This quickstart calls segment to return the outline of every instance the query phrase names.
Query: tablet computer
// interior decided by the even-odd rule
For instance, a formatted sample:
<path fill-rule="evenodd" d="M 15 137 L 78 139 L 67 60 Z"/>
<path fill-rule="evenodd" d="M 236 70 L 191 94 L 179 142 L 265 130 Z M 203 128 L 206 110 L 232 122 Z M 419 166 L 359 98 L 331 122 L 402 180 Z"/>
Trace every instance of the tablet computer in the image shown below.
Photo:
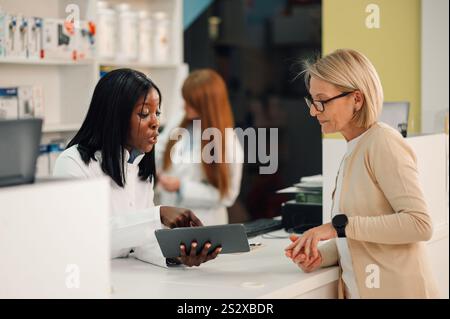
<path fill-rule="evenodd" d="M 209 242 L 211 243 L 211 247 L 208 253 L 212 252 L 219 246 L 223 247 L 221 253 L 227 253 L 248 252 L 250 249 L 245 229 L 242 224 L 228 224 L 224 225 L 193 227 L 166 229 L 160 229 L 155 231 L 156 237 L 164 257 L 169 258 L 180 257 L 180 244 L 185 244 L 188 254 L 190 250 L 192 241 L 198 242 L 197 253 L 200 253 L 205 243 Z"/>

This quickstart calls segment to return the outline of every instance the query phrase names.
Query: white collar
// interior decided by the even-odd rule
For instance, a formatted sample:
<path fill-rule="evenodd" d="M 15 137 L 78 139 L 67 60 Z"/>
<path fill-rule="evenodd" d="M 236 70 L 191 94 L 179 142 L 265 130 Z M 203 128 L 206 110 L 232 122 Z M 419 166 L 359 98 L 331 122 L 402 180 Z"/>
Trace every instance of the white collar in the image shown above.
<path fill-rule="evenodd" d="M 347 147 L 346 156 L 350 155 L 356 147 L 358 143 L 367 132 L 368 130 L 365 131 L 365 132 L 353 139 L 347 142 Z"/>
<path fill-rule="evenodd" d="M 142 153 L 135 157 L 134 161 L 132 163 L 128 163 L 128 161 L 130 158 L 130 152 L 126 149 L 124 149 L 124 162 L 129 165 L 136 166 L 138 165 L 145 155 L 145 153 Z M 94 153 L 94 157 L 99 161 L 101 161 L 102 157 L 102 154 L 100 150 L 99 150 Z"/>
<path fill-rule="evenodd" d="M 130 164 L 129 160 L 131 156 L 130 152 L 126 149 L 125 148 L 124 161 L 127 163 L 131 165 L 136 166 L 138 165 L 145 155 L 145 153 L 143 152 L 138 151 L 134 149 L 132 151 L 133 155 L 135 156 L 131 163 Z M 137 153 L 138 155 L 135 154 Z"/>

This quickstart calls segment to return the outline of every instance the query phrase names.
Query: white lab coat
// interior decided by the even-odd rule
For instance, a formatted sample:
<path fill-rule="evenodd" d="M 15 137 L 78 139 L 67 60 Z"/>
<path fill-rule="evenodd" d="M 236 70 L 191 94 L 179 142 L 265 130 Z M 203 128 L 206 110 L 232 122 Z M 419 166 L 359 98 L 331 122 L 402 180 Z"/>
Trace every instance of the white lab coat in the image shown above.
<path fill-rule="evenodd" d="M 166 191 L 158 184 L 155 190 L 157 194 L 158 202 L 162 205 L 182 207 L 192 210 L 204 225 L 215 225 L 228 223 L 228 218 L 227 207 L 232 206 L 240 192 L 240 188 L 242 175 L 242 164 L 244 161 L 244 155 L 242 147 L 236 135 L 229 135 L 226 145 L 227 158 L 229 162 L 230 190 L 226 197 L 221 198 L 219 190 L 207 182 L 206 176 L 202 168 L 202 164 L 189 161 L 192 157 L 194 153 L 201 154 L 201 140 L 187 139 L 181 138 L 174 146 L 172 151 L 176 153 L 180 152 L 183 155 L 179 158 L 181 162 L 173 163 L 167 171 L 162 171 L 163 157 L 172 129 L 178 126 L 184 116 L 184 112 L 181 112 L 177 118 L 173 118 L 161 134 L 155 149 L 156 153 L 156 159 L 157 171 L 161 172 L 170 176 L 174 176 L 180 178 L 180 190 L 177 192 L 170 192 Z"/>
<path fill-rule="evenodd" d="M 153 231 L 162 227 L 160 219 L 160 206 L 155 206 L 153 200 L 154 195 L 153 184 L 148 181 L 142 181 L 138 176 L 139 169 L 138 165 L 145 154 L 140 155 L 134 159 L 133 163 L 128 163 L 129 153 L 126 149 L 124 154 L 126 179 L 125 187 L 119 187 L 111 178 L 111 217 L 110 221 L 111 233 L 111 258 L 128 257 L 132 248 L 135 252 L 134 257 L 159 266 L 166 267 L 166 262 L 161 252 Z M 56 160 L 52 176 L 59 177 L 92 178 L 105 176 L 100 165 L 102 152 L 98 151 L 94 155 L 97 161 L 91 160 L 88 166 L 83 162 L 76 146 L 72 146 L 63 152 Z"/>

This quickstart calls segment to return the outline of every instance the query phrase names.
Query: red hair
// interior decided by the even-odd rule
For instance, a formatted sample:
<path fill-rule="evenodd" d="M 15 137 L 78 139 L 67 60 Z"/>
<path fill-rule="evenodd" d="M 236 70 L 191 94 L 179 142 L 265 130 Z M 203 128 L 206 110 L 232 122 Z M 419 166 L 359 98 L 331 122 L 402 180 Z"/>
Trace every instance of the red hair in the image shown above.
<path fill-rule="evenodd" d="M 182 88 L 182 94 L 186 103 L 200 115 L 202 133 L 206 128 L 217 128 L 221 133 L 221 146 L 218 163 L 214 162 L 208 164 L 202 160 L 202 167 L 209 183 L 219 189 L 222 198 L 228 193 L 230 185 L 228 164 L 225 163 L 226 153 L 225 128 L 234 128 L 234 121 L 229 100 L 227 88 L 225 82 L 219 74 L 213 70 L 209 69 L 201 69 L 191 73 L 185 81 Z M 178 140 L 170 140 L 164 154 L 163 165 L 163 169 L 166 170 L 173 164 L 170 157 L 171 149 Z M 185 117 L 178 127 L 187 128 L 192 121 Z M 211 142 L 211 140 L 201 140 L 202 149 L 205 145 Z"/>

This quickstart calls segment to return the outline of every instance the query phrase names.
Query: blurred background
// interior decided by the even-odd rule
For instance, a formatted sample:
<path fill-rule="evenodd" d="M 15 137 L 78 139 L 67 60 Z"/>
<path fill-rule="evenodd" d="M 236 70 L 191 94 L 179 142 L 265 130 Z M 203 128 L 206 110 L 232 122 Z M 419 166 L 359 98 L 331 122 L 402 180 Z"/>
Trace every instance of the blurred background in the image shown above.
<path fill-rule="evenodd" d="M 299 182 L 301 177 L 322 174 L 322 135 L 318 123 L 310 118 L 303 99 L 307 92 L 302 78 L 297 78 L 303 58 L 313 59 L 339 48 L 351 48 L 361 51 L 375 64 L 383 83 L 386 102 L 408 103 L 407 134 L 445 132 L 448 122 L 448 0 L 274 0 L 269 1 L 247 0 L 43 0 L 0 0 L 0 118 L 43 117 L 44 125 L 37 175 L 42 178 L 51 175 L 53 162 L 80 126 L 87 110 L 93 89 L 99 78 L 110 70 L 125 67 L 137 69 L 149 75 L 162 90 L 163 98 L 162 126 L 184 108 L 180 88 L 189 72 L 201 68 L 214 68 L 226 81 L 235 118 L 235 126 L 242 128 L 278 128 L 278 171 L 270 175 L 259 175 L 260 163 L 244 164 L 241 190 L 238 200 L 229 210 L 230 222 L 240 222 L 280 215 L 282 203 L 292 198 L 290 194 L 277 194 L 276 191 Z M 66 21 L 81 23 L 72 25 Z"/>
<path fill-rule="evenodd" d="M 276 191 L 299 181 L 300 177 L 320 174 L 322 169 L 321 134 L 320 127 L 316 121 L 311 121 L 303 97 L 307 94 L 302 78 L 295 80 L 301 68 L 302 59 L 320 56 L 322 49 L 322 1 L 294 1 L 290 0 L 258 1 L 239 0 L 235 1 L 209 1 L 209 6 L 184 31 L 184 51 L 186 63 L 193 69 L 209 67 L 217 70 L 227 82 L 237 127 L 269 128 L 274 127 L 278 129 L 279 147 L 279 169 L 274 175 L 259 175 L 259 164 L 244 164 L 241 193 L 235 205 L 229 209 L 230 221 L 239 221 L 280 215 L 281 203 L 287 200 L 286 195 L 276 194 Z"/>

